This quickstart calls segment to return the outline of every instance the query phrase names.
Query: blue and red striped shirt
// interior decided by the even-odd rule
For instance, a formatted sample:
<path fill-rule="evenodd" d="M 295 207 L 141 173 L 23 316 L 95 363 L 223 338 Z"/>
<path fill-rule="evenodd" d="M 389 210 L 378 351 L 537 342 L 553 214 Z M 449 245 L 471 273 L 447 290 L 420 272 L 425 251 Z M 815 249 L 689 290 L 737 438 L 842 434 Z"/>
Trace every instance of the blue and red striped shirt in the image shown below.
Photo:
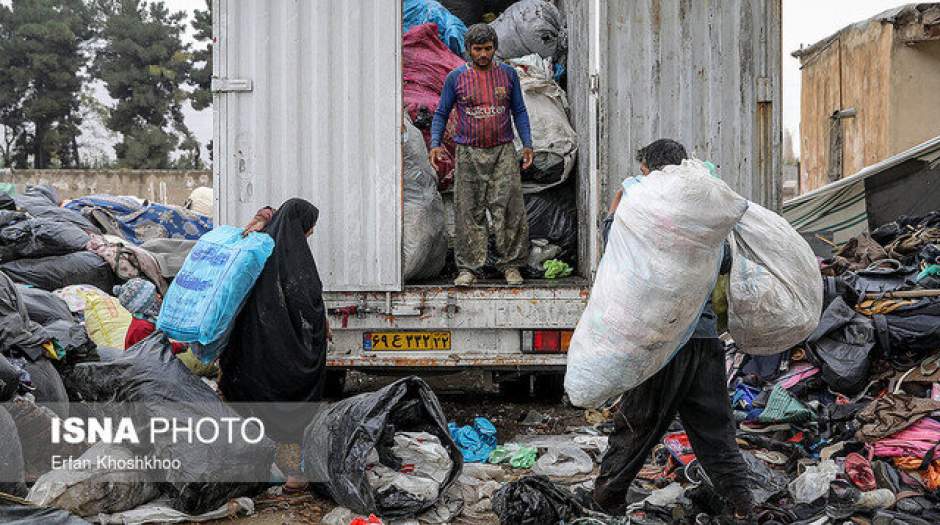
<path fill-rule="evenodd" d="M 512 142 L 514 138 L 512 127 L 513 120 L 524 147 L 532 147 L 531 129 L 518 75 L 514 68 L 502 62 L 496 62 L 489 70 L 481 71 L 466 63 L 450 72 L 446 78 L 438 107 L 434 115 L 431 131 L 431 147 L 441 146 L 442 137 L 453 106 L 458 106 L 454 141 L 458 144 L 484 148 L 493 147 Z"/>

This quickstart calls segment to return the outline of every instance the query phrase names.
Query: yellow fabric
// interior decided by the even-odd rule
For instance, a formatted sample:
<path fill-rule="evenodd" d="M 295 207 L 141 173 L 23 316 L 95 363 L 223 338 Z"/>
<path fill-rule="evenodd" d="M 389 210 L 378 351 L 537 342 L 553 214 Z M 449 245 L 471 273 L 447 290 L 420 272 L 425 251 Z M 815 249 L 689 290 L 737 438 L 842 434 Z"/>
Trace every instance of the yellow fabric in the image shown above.
<path fill-rule="evenodd" d="M 730 281 L 730 276 L 726 274 L 719 276 L 712 294 L 712 307 L 714 312 L 717 316 L 717 333 L 721 334 L 727 331 L 728 321 L 728 307 L 727 292 Z"/>
<path fill-rule="evenodd" d="M 132 321 L 132 316 L 120 303 L 117 298 L 99 296 L 94 293 L 85 295 L 86 305 L 84 312 L 86 329 L 89 336 L 96 345 L 103 347 L 115 349 L 124 349 L 124 344 L 127 331 Z"/>
<path fill-rule="evenodd" d="M 932 491 L 940 489 L 940 461 L 935 461 L 929 465 L 926 473 L 923 477 L 924 480 L 928 489 Z"/>
<path fill-rule="evenodd" d="M 176 357 L 195 375 L 206 377 L 213 377 L 218 374 L 219 368 L 214 362 L 207 365 L 202 363 L 193 353 L 191 349 L 187 349 L 187 351 L 177 354 Z"/>
<path fill-rule="evenodd" d="M 914 457 L 897 457 L 893 460 L 896 467 L 905 470 L 917 470 L 922 463 L 922 459 Z"/>
<path fill-rule="evenodd" d="M 56 360 L 60 359 L 55 349 L 54 343 L 51 341 L 47 341 L 40 346 L 46 351 L 47 355 L 50 359 Z"/>
<path fill-rule="evenodd" d="M 914 304 L 916 301 L 908 300 L 882 299 L 871 299 L 860 302 L 856 307 L 856 311 L 866 316 L 881 315 L 888 314 L 906 305 Z"/>

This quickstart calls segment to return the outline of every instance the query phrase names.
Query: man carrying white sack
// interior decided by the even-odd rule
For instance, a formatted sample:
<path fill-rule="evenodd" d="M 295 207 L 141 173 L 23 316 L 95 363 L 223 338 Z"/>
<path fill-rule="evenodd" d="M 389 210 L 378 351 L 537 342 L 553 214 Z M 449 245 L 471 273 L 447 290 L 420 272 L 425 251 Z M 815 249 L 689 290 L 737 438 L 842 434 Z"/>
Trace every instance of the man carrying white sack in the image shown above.
<path fill-rule="evenodd" d="M 726 388 L 725 353 L 717 333 L 717 318 L 708 299 L 703 309 L 691 338 L 661 370 L 637 387 L 625 393 L 615 408 L 615 429 L 609 440 L 609 448 L 602 461 L 599 475 L 594 488 L 594 501 L 606 512 L 621 516 L 626 510 L 626 498 L 630 485 L 678 413 L 695 453 L 718 492 L 731 505 L 735 520 L 746 521 L 753 507 L 753 501 L 749 488 L 748 470 L 735 441 L 736 428 Z M 678 165 L 688 158 L 685 148 L 675 140 L 660 139 L 639 150 L 637 156 L 643 176 L 669 165 Z M 720 274 L 727 274 L 731 268 L 730 250 L 725 245 Z M 617 210 L 623 189 L 616 194 L 610 209 L 611 216 Z M 626 190 L 637 181 L 631 177 L 623 183 Z M 605 224 L 604 235 L 606 241 L 609 224 Z"/>

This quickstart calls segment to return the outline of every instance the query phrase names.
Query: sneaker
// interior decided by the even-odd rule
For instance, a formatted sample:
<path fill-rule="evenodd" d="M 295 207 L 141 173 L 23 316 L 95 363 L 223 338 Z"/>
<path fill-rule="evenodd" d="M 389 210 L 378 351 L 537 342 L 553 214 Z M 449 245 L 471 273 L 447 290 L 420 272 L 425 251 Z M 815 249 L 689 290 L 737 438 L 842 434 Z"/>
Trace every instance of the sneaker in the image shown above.
<path fill-rule="evenodd" d="M 514 286 L 518 286 L 522 285 L 524 281 L 521 275 L 519 270 L 516 268 L 509 268 L 504 272 L 504 276 L 508 285 Z"/>
<path fill-rule="evenodd" d="M 476 279 L 475 275 L 471 272 L 467 271 L 460 271 L 459 276 L 454 280 L 454 285 L 458 287 L 469 287 L 476 283 Z"/>

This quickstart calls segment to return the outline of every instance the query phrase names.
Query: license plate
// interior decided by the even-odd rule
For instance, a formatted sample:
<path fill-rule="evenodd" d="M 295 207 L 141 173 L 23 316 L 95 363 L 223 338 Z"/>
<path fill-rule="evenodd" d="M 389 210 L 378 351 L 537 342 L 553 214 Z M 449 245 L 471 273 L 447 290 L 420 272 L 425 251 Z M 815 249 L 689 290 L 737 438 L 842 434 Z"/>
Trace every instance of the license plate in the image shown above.
<path fill-rule="evenodd" d="M 451 333 L 447 331 L 384 331 L 365 333 L 363 339 L 363 349 L 373 351 L 438 351 L 451 349 Z"/>

